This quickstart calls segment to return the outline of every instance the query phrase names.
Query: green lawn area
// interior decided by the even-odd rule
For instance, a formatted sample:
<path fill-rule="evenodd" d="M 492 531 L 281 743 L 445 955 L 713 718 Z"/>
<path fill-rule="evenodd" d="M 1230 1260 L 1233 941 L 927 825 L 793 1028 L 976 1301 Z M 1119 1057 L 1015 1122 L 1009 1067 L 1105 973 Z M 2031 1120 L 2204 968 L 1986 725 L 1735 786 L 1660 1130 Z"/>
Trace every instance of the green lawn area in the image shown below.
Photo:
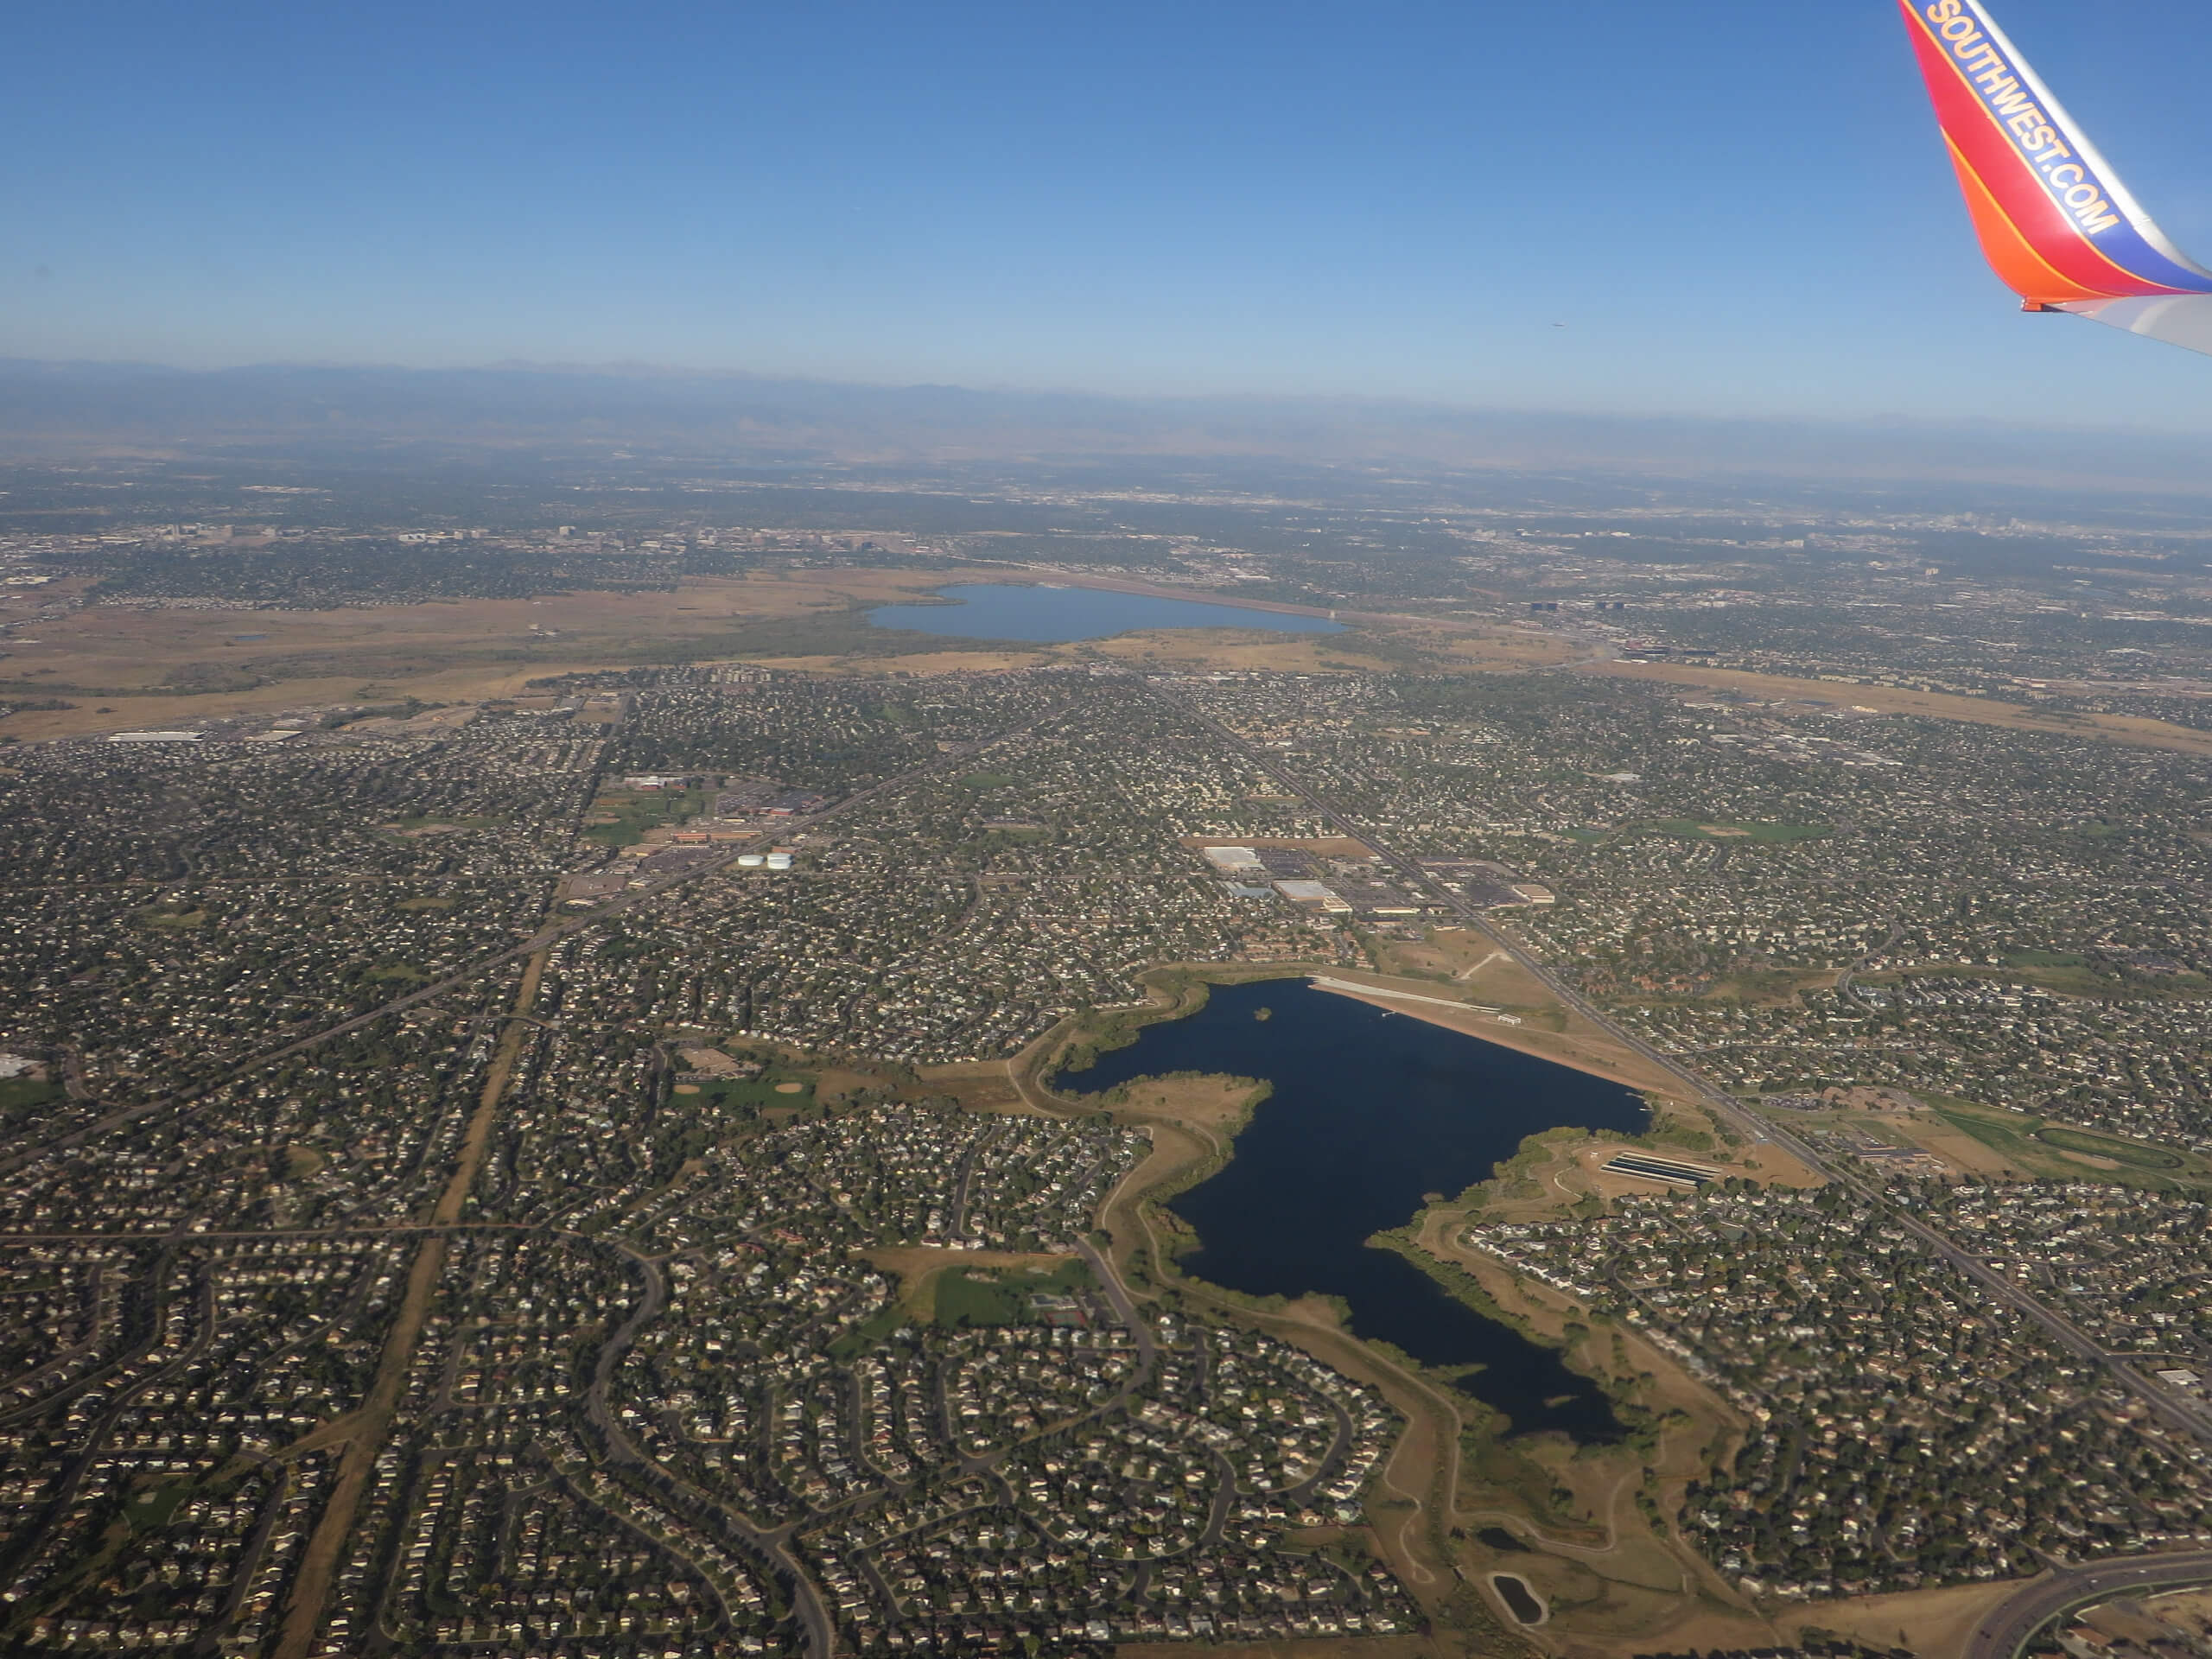
<path fill-rule="evenodd" d="M 141 1493 L 129 1502 L 125 1510 L 126 1519 L 134 1530 L 149 1530 L 166 1525 L 175 1510 L 194 1489 L 190 1480 L 171 1480 Z"/>
<path fill-rule="evenodd" d="M 1067 1295 L 1094 1287 L 1095 1281 L 1084 1262 L 1074 1259 L 1055 1271 L 955 1268 L 942 1272 L 933 1285 L 936 1324 L 944 1327 L 1021 1325 L 1035 1322 L 1039 1318 L 1029 1300 L 1037 1294 Z"/>
<path fill-rule="evenodd" d="M 24 1077 L 0 1080 L 0 1123 L 12 1124 L 23 1119 L 63 1096 L 66 1091 L 60 1084 Z"/>
<path fill-rule="evenodd" d="M 804 1074 L 772 1069 L 759 1078 L 745 1080 L 730 1079 L 677 1084 L 677 1100 L 725 1108 L 760 1109 L 772 1107 L 800 1108 L 812 1104 L 815 1097 L 815 1080 Z M 680 1093 L 685 1088 L 696 1088 L 696 1096 Z"/>
<path fill-rule="evenodd" d="M 1833 832 L 1827 825 L 1764 823 L 1705 822 L 1686 819 L 1671 819 L 1653 822 L 1643 827 L 1661 833 L 1692 839 L 1748 841 L 1761 843 L 1788 843 L 1827 836 Z"/>
<path fill-rule="evenodd" d="M 202 927 L 209 919 L 209 912 L 203 907 L 186 903 L 163 902 L 141 908 L 133 913 L 133 919 L 140 925 L 162 931 L 188 931 Z"/>
<path fill-rule="evenodd" d="M 708 810 L 710 802 L 707 791 L 640 791 L 616 788 L 602 790 L 591 804 L 583 833 L 585 839 L 616 848 L 641 842 L 647 830 L 681 823 Z M 611 822 L 592 823 L 595 818 L 607 818 Z"/>
<path fill-rule="evenodd" d="M 908 1321 L 907 1312 L 896 1300 L 868 1319 L 860 1323 L 828 1344 L 825 1352 L 834 1360 L 847 1362 L 876 1345 Z"/>
<path fill-rule="evenodd" d="M 1952 1127 L 2002 1154 L 2024 1173 L 2040 1177 L 2077 1179 L 2100 1177 L 2108 1181 L 2160 1188 L 2177 1185 L 2212 1186 L 2212 1162 L 2182 1150 L 2056 1124 L 2037 1116 L 1947 1101 L 1936 1106 L 1936 1116 Z M 2101 1159 L 2120 1166 L 2107 1170 L 2081 1161 L 2081 1158 Z"/>
<path fill-rule="evenodd" d="M 2132 1167 L 2161 1171 L 2177 1171 L 2185 1166 L 2183 1156 L 2158 1147 L 2127 1140 L 2117 1140 L 2069 1128 L 2053 1126 L 2036 1131 L 2036 1139 L 2064 1150 L 2076 1151 L 2112 1159 Z"/>

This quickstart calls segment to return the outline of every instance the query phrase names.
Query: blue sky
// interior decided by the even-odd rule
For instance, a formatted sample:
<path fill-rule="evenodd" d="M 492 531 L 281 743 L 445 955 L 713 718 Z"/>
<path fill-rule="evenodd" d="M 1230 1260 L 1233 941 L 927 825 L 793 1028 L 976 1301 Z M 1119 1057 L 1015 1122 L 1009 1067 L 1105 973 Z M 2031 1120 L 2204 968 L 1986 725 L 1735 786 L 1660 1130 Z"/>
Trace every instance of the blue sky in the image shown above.
<path fill-rule="evenodd" d="M 0 108 L 0 355 L 231 363 L 640 362 L 867 380 L 1135 391 L 1361 393 L 1556 409 L 1994 418 L 2035 425 L 2136 424 L 2212 431 L 2212 361 L 2063 319 L 2021 319 L 1974 249 L 1890 0 L 1593 0 L 1574 8 L 1417 0 L 982 4 L 381 0 L 372 6 L 86 0 L 16 18 Z M 2142 0 L 2120 29 L 2076 0 L 2000 0 L 1999 18 L 2171 234 L 2212 258 L 2212 169 L 2200 118 L 2212 47 L 2199 0 Z"/>

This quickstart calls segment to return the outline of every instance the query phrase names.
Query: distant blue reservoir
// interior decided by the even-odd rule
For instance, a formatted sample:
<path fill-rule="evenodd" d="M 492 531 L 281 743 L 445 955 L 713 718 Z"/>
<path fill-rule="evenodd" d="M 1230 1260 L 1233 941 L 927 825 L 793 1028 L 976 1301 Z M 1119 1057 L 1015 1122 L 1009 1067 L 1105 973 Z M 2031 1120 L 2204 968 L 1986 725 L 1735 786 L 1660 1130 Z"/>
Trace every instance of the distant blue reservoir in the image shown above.
<path fill-rule="evenodd" d="M 874 626 L 963 638 L 1058 643 L 1105 638 L 1135 631 L 1167 628 L 1242 628 L 1293 633 L 1343 632 L 1344 625 L 1325 619 L 1211 603 L 1090 588 L 1023 584 L 962 584 L 938 590 L 950 605 L 904 604 L 878 607 L 868 613 Z"/>
<path fill-rule="evenodd" d="M 1135 1041 L 1057 1079 L 1061 1089 L 1097 1092 L 1139 1077 L 1190 1071 L 1261 1077 L 1274 1084 L 1220 1171 L 1170 1205 L 1198 1232 L 1202 1248 L 1180 1262 L 1191 1274 L 1251 1295 L 1332 1294 L 1349 1304 L 1355 1334 L 1385 1340 L 1451 1376 L 1457 1387 L 1507 1416 L 1513 1433 L 1558 1432 L 1582 1444 L 1613 1442 L 1624 1432 L 1604 1392 L 1549 1349 L 1455 1300 L 1405 1258 L 1364 1241 L 1412 1219 L 1429 1191 L 1452 1196 L 1489 1176 L 1530 1135 L 1562 1126 L 1635 1135 L 1649 1127 L 1643 1097 L 1625 1086 L 1289 979 L 1215 988 L 1198 1014 L 1146 1027 Z"/>

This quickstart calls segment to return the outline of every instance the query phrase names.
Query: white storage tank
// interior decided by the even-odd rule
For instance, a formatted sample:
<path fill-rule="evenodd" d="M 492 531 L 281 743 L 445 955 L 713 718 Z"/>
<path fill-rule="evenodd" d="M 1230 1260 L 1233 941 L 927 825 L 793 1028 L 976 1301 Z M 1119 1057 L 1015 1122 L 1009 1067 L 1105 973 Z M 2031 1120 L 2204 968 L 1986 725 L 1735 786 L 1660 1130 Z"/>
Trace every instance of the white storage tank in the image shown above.
<path fill-rule="evenodd" d="M 766 859 L 766 868 L 772 870 L 790 870 L 793 865 L 793 855 L 787 853 L 770 853 Z"/>
<path fill-rule="evenodd" d="M 737 861 L 739 867 L 747 868 L 760 868 L 766 861 L 763 855 L 757 853 L 741 854 Z"/>

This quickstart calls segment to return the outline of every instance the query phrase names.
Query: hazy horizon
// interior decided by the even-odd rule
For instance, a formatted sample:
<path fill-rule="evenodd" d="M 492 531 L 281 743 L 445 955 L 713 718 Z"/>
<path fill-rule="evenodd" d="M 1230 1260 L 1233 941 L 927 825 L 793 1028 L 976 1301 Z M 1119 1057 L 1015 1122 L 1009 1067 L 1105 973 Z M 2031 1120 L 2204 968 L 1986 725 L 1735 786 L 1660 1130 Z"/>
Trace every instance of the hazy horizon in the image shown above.
<path fill-rule="evenodd" d="M 1080 389 L 1129 396 L 1358 396 L 1498 407 L 1758 419 L 1988 419 L 2212 432 L 2212 372 L 2186 354 L 2059 319 L 2023 319 L 1979 257 L 1894 11 L 1885 0 L 1809 10 L 1729 0 L 1683 20 L 1611 0 L 1573 16 L 1402 0 L 1376 8 L 1124 6 L 1109 19 L 973 1 L 921 16 L 870 3 L 772 11 L 397 4 L 356 16 L 249 3 L 194 17 L 132 0 L 95 12 L 49 11 L 26 27 L 2 131 L 42 163 L 10 183 L 10 250 L 0 260 L 0 353 L 43 359 L 404 366 L 642 363 L 867 384 Z M 2054 0 L 2006 0 L 2003 22 L 2183 245 L 2212 248 L 2212 199 L 2197 132 L 2202 54 L 2156 45 L 2199 38 L 2195 13 L 2155 0 L 2119 32 Z"/>
<path fill-rule="evenodd" d="M 267 364 L 219 370 L 0 359 L 0 457 L 18 461 L 92 456 L 306 455 L 404 467 L 434 455 L 536 449 L 579 459 L 640 456 L 764 464 L 912 466 L 1077 460 L 1280 461 L 1296 465 L 1509 471 L 1532 468 L 1703 479 L 1797 480 L 1881 486 L 1886 480 L 1993 487 L 2037 500 L 2052 494 L 2153 492 L 2198 498 L 2212 489 L 2194 435 L 2144 429 L 2034 426 L 1966 418 L 1755 419 L 1470 404 L 1353 395 L 1136 397 L 1091 391 L 864 383 L 632 365 L 514 365 L 434 370 Z"/>

